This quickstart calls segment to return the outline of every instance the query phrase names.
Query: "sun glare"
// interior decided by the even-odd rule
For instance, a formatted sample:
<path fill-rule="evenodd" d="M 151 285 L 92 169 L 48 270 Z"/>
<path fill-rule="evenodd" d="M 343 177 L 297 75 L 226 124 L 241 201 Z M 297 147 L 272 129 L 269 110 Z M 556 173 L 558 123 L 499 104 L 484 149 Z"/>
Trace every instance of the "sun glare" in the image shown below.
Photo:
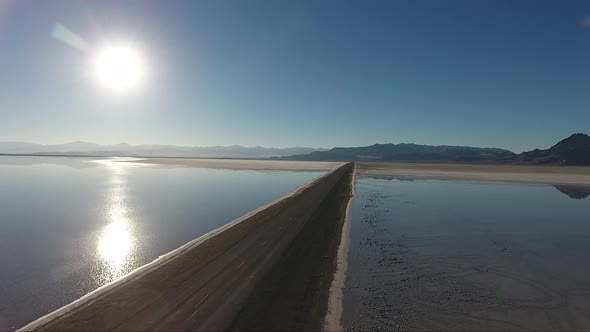
<path fill-rule="evenodd" d="M 122 44 L 105 47 L 99 50 L 94 59 L 94 71 L 98 80 L 102 85 L 110 90 L 117 92 L 123 92 L 131 90 L 138 87 L 144 77 L 144 62 L 138 50 L 128 45 Z"/>

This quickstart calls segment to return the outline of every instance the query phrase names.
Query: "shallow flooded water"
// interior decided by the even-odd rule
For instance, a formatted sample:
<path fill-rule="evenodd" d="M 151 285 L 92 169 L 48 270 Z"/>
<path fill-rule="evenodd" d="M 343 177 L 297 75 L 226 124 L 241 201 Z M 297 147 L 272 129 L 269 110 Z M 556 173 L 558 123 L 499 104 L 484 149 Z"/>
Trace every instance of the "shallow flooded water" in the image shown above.
<path fill-rule="evenodd" d="M 343 325 L 348 330 L 583 330 L 590 328 L 590 284 L 590 201 L 588 188 L 555 187 L 540 185 L 422 180 L 402 180 L 359 177 L 356 181 L 356 197 L 353 202 L 350 250 L 344 302 Z"/>
<path fill-rule="evenodd" d="M 0 330 L 17 328 L 109 282 L 118 278 L 168 252 L 242 215 L 282 196 L 320 175 L 322 172 L 258 171 L 146 166 L 134 163 L 78 158 L 25 157 L 0 157 Z"/>

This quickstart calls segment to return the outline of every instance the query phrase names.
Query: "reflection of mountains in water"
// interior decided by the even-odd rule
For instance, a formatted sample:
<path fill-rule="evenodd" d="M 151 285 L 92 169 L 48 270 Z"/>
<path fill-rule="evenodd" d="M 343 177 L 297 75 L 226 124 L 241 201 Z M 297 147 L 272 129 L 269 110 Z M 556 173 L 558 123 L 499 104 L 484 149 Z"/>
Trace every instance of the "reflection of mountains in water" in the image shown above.
<path fill-rule="evenodd" d="M 554 187 L 561 192 L 566 195 L 573 199 L 584 199 L 590 196 L 590 187 L 576 186 L 563 186 L 555 185 Z"/>

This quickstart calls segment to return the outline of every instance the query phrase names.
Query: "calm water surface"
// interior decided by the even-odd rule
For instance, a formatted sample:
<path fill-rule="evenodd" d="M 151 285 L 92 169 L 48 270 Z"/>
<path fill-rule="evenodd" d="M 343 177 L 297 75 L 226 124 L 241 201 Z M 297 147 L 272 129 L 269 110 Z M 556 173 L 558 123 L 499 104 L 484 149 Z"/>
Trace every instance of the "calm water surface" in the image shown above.
<path fill-rule="evenodd" d="M 259 171 L 161 167 L 77 158 L 25 157 L 0 157 L 0 330 L 16 328 L 89 292 L 178 247 L 183 244 L 291 191 L 318 176 L 321 172 Z"/>
<path fill-rule="evenodd" d="M 590 327 L 590 200 L 588 188 L 556 188 L 552 186 L 515 184 L 422 180 L 408 181 L 359 177 L 356 181 L 357 196 L 353 202 L 349 267 L 344 295 L 344 327 L 354 330 L 586 330 Z"/>

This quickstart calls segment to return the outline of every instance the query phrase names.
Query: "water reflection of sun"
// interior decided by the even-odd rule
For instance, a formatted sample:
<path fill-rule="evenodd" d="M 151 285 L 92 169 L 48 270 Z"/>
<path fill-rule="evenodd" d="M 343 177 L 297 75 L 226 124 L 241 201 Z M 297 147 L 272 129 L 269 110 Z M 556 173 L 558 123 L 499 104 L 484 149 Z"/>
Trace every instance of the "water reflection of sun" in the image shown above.
<path fill-rule="evenodd" d="M 100 237 L 98 245 L 98 251 L 100 258 L 104 260 L 109 266 L 110 272 L 117 272 L 117 270 L 121 270 L 125 265 L 127 257 L 131 251 L 133 243 L 130 232 L 128 223 L 125 221 L 113 221 L 105 227 Z"/>
<path fill-rule="evenodd" d="M 132 229 L 132 222 L 127 204 L 126 189 L 126 171 L 125 167 L 111 167 L 113 173 L 108 185 L 110 187 L 105 207 L 108 224 L 103 228 L 98 237 L 97 250 L 97 254 L 103 266 L 99 278 L 101 283 L 109 282 L 118 278 L 131 271 L 133 267 L 132 254 L 134 247 L 134 239 Z"/>

